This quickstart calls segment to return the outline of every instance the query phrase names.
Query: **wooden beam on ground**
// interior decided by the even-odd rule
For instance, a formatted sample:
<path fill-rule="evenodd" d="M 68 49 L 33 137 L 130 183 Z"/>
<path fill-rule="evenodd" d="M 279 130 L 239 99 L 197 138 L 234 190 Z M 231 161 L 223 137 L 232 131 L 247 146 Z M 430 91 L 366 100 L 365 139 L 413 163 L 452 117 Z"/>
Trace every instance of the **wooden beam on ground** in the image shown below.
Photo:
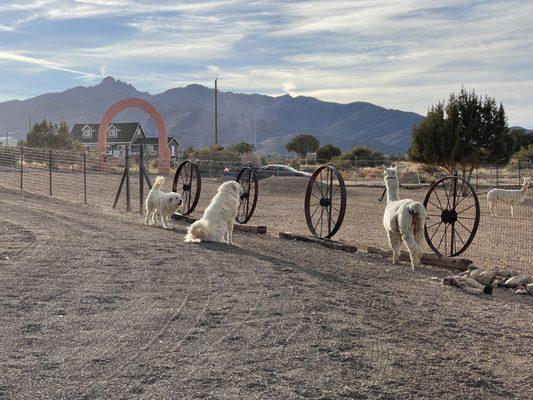
<path fill-rule="evenodd" d="M 430 253 L 423 253 L 421 260 L 421 263 L 446 268 L 448 269 L 464 271 L 468 269 L 468 266 L 472 264 L 472 260 L 461 258 L 441 256 Z M 386 258 L 392 258 L 392 251 L 388 250 L 385 250 L 375 246 L 369 246 L 366 252 L 373 254 L 377 254 Z M 410 257 L 408 252 L 404 250 L 401 250 L 400 259 L 402 261 L 410 261 Z"/>
<path fill-rule="evenodd" d="M 267 227 L 262 225 L 248 225 L 234 224 L 234 230 L 243 232 L 259 234 L 267 234 Z M 196 219 L 187 215 L 174 214 L 170 217 L 174 220 L 177 220 L 192 224 L 196 221 Z"/>
<path fill-rule="evenodd" d="M 346 244 L 346 243 L 339 242 L 327 239 L 322 239 L 314 237 L 309 236 L 299 235 L 289 232 L 279 232 L 279 238 L 287 240 L 294 240 L 304 242 L 316 243 L 325 247 L 337 250 L 353 253 L 357 252 L 356 246 Z"/>

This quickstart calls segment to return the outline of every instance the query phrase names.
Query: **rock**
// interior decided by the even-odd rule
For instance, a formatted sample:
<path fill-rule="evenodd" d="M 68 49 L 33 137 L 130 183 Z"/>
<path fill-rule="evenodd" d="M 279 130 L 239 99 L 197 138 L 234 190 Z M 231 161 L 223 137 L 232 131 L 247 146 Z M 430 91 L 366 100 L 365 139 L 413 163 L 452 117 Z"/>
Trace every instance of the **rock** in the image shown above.
<path fill-rule="evenodd" d="M 464 277 L 468 277 L 471 271 L 469 270 L 465 270 L 467 271 L 464 271 L 458 274 L 458 276 Z"/>
<path fill-rule="evenodd" d="M 494 279 L 491 284 L 492 287 L 495 288 L 493 287 L 498 287 L 500 285 L 502 281 L 498 279 Z"/>
<path fill-rule="evenodd" d="M 533 283 L 531 283 L 527 285 L 526 288 L 527 292 L 532 295 L 533 295 Z"/>
<path fill-rule="evenodd" d="M 460 288 L 466 292 L 466 293 L 479 295 L 484 293 L 487 294 L 492 294 L 492 287 L 489 285 L 482 285 L 477 281 L 468 277 L 456 276 L 445 277 L 442 281 L 444 285 L 447 285 Z"/>
<path fill-rule="evenodd" d="M 503 278 L 508 278 L 513 276 L 516 275 L 516 272 L 511 270 L 498 270 L 496 274 L 497 275 Z"/>
<path fill-rule="evenodd" d="M 490 270 L 486 270 L 479 269 L 471 271 L 469 277 L 473 279 L 484 285 L 490 284 L 496 274 L 496 271 Z"/>
<path fill-rule="evenodd" d="M 516 290 L 516 294 L 527 294 L 528 292 L 523 286 L 519 286 Z"/>
<path fill-rule="evenodd" d="M 471 271 L 475 270 L 480 269 L 480 268 L 473 264 L 471 264 L 467 266 L 467 268 L 470 272 Z"/>
<path fill-rule="evenodd" d="M 511 277 L 505 281 L 505 286 L 510 287 L 514 287 L 521 286 L 528 283 L 529 279 L 530 278 L 526 275 L 520 274 L 519 275 L 515 275 Z"/>

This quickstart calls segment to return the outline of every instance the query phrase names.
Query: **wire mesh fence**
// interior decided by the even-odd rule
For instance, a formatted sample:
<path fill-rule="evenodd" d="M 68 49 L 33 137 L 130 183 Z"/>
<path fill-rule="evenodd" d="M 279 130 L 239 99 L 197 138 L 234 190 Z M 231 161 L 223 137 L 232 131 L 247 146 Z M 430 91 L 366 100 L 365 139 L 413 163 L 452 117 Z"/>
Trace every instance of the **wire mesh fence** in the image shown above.
<path fill-rule="evenodd" d="M 259 178 L 259 196 L 256 210 L 250 221 L 251 224 L 266 225 L 272 234 L 285 231 L 309 235 L 304 213 L 304 200 L 310 174 L 320 165 L 331 164 L 339 167 L 346 183 L 347 205 L 343 224 L 334 239 L 357 245 L 363 249 L 370 245 L 387 248 L 388 244 L 382 221 L 386 201 L 378 201 L 384 191 L 382 160 L 361 160 L 357 159 L 341 165 L 325 161 L 301 162 L 297 171 L 285 165 L 265 165 L 256 170 Z M 127 160 L 93 153 L 88 154 L 25 148 L 0 147 L 0 185 L 77 202 L 83 202 L 106 207 L 113 207 Z M 533 274 L 533 196 L 527 191 L 522 201 L 514 206 L 514 216 L 511 216 L 510 207 L 503 203 L 498 207 L 496 215 L 492 216 L 488 208 L 487 193 L 495 187 L 520 191 L 524 176 L 533 177 L 533 163 L 485 166 L 473 171 L 470 181 L 479 199 L 480 211 L 479 227 L 472 243 L 463 255 L 481 266 L 496 268 L 509 268 Z M 192 216 L 199 217 L 224 180 L 234 180 L 243 166 L 260 166 L 258 159 L 217 158 L 212 156 L 193 160 L 199 165 L 202 181 L 202 188 L 199 203 Z M 448 174 L 439 168 L 402 161 L 398 161 L 401 198 L 411 198 L 422 203 L 432 183 Z M 140 164 L 144 164 L 152 183 L 157 173 L 157 159 L 141 159 L 140 154 L 131 154 L 128 160 L 129 185 L 124 184 L 117 203 L 117 209 L 127 210 L 126 192 L 129 186 L 129 203 L 131 211 L 142 211 L 143 199 L 150 189 L 140 173 Z M 173 175 L 182 159 L 173 159 L 171 174 L 167 177 L 163 190 L 172 190 Z M 428 226 L 439 221 L 430 216 L 427 222 Z"/>

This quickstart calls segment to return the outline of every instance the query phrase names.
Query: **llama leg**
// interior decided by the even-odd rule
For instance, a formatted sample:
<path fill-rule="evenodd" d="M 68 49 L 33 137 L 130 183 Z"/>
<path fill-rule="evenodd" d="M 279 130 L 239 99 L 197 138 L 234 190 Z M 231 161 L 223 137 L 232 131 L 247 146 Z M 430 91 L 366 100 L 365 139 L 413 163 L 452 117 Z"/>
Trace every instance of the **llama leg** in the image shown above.
<path fill-rule="evenodd" d="M 407 247 L 409 251 L 411 260 L 411 266 L 413 270 L 420 265 L 420 250 L 412 232 L 408 232 L 403 234 L 402 235 L 403 240 Z"/>
<path fill-rule="evenodd" d="M 149 225 L 149 218 L 152 210 L 149 210 L 147 207 L 146 211 L 145 222 L 146 225 Z"/>
<path fill-rule="evenodd" d="M 494 217 L 495 215 L 493 210 L 493 206 L 491 201 L 488 201 L 489 210 L 491 215 L 492 216 Z"/>
<path fill-rule="evenodd" d="M 418 248 L 419 250 L 418 255 L 419 265 L 423 253 L 423 249 L 424 241 L 423 231 L 419 231 L 421 232 L 415 232 L 415 241 L 417 242 Z"/>
<path fill-rule="evenodd" d="M 392 256 L 391 261 L 395 264 L 397 263 L 399 259 L 401 242 L 401 237 L 399 233 L 387 231 L 388 234 L 389 244 L 392 251 Z"/>
<path fill-rule="evenodd" d="M 511 207 L 511 216 L 514 217 L 514 208 L 512 204 Z"/>

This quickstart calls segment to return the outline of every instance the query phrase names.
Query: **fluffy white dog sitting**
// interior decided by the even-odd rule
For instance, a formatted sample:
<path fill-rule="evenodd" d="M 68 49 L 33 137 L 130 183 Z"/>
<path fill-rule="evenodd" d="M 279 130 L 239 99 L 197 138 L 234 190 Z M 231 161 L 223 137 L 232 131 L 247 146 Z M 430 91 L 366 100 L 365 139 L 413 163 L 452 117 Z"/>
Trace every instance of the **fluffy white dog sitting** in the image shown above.
<path fill-rule="evenodd" d="M 163 192 L 160 190 L 166 179 L 162 176 L 158 176 L 155 180 L 154 184 L 147 197 L 146 202 L 146 212 L 145 223 L 148 225 L 151 218 L 152 223 L 157 223 L 156 219 L 158 214 L 161 219 L 164 229 L 169 229 L 169 217 L 180 208 L 182 201 L 182 197 L 178 193 L 172 192 Z"/>
<path fill-rule="evenodd" d="M 235 181 L 227 181 L 220 185 L 217 192 L 204 212 L 202 218 L 193 223 L 189 228 L 185 238 L 185 242 L 199 242 L 203 241 L 218 242 L 233 244 L 232 235 L 234 223 L 238 210 L 242 189 L 239 183 Z"/>
<path fill-rule="evenodd" d="M 386 168 L 384 165 L 384 179 L 386 187 L 387 197 L 387 204 L 383 219 L 383 223 L 388 235 L 389 243 L 393 253 L 391 262 L 395 263 L 399 260 L 400 250 L 402 239 L 408 248 L 411 260 L 411 267 L 414 269 L 419 266 L 422 253 L 423 240 L 426 211 L 422 203 L 409 199 L 400 200 L 399 193 L 399 182 L 396 168 Z"/>

